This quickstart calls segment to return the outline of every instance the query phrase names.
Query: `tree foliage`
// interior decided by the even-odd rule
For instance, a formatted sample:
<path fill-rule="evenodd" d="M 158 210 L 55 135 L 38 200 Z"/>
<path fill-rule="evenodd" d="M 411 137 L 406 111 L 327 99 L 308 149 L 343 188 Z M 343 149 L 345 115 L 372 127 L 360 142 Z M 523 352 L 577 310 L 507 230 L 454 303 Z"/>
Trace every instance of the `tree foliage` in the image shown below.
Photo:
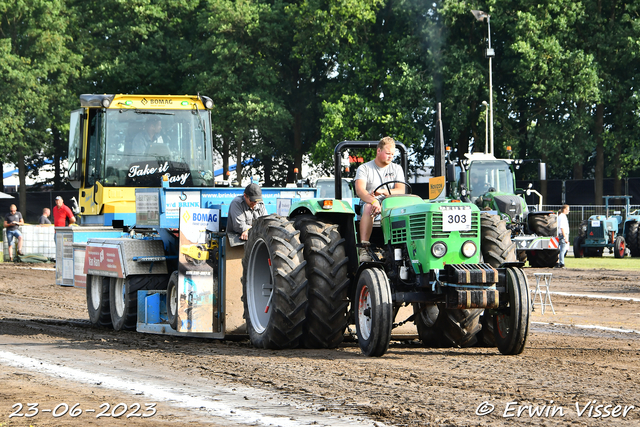
<path fill-rule="evenodd" d="M 411 0 L 27 0 L 0 1 L 0 144 L 3 161 L 42 163 L 43 157 L 58 159 L 65 155 L 68 115 L 80 93 L 203 93 L 215 99 L 213 118 L 216 147 L 225 160 L 226 171 L 230 154 L 249 163 L 238 171 L 245 175 L 260 174 L 268 185 L 281 185 L 294 178 L 293 168 L 300 168 L 305 154 L 330 173 L 333 149 L 340 140 L 376 139 L 389 134 L 412 149 L 414 166 L 420 166 L 433 151 L 436 104 L 441 103 L 446 141 L 461 155 L 468 150 L 484 150 L 485 108 L 481 102 L 488 101 L 487 23 L 476 20 L 469 10 L 480 9 L 491 15 L 491 41 L 496 54 L 492 64 L 495 155 L 504 156 L 509 145 L 519 157 L 546 160 L 551 178 L 597 178 L 596 195 L 604 177 L 620 178 L 640 173 L 637 81 L 640 66 L 640 5 L 634 1 L 487 0 L 472 4 L 457 0 L 440 0 L 428 3 Z"/>

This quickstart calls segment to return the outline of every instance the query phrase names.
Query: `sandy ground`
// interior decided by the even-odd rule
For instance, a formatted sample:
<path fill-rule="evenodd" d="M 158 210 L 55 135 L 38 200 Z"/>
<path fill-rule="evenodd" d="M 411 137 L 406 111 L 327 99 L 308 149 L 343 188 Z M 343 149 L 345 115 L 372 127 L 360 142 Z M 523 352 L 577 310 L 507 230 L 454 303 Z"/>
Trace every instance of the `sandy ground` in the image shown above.
<path fill-rule="evenodd" d="M 527 348 L 520 356 L 503 356 L 494 348 L 447 349 L 424 348 L 416 341 L 393 342 L 388 353 L 382 358 L 365 358 L 355 343 L 347 342 L 336 350 L 301 350 L 269 351 L 253 349 L 247 341 L 220 341 L 112 331 L 91 327 L 87 319 L 84 289 L 54 286 L 54 271 L 9 264 L 0 264 L 0 426 L 161 425 L 372 425 L 463 426 L 552 425 L 599 426 L 610 423 L 622 426 L 640 426 L 640 272 L 630 271 L 525 269 L 531 288 L 535 286 L 534 273 L 552 272 L 551 292 L 608 297 L 601 299 L 551 294 L 556 314 L 535 307 Z"/>

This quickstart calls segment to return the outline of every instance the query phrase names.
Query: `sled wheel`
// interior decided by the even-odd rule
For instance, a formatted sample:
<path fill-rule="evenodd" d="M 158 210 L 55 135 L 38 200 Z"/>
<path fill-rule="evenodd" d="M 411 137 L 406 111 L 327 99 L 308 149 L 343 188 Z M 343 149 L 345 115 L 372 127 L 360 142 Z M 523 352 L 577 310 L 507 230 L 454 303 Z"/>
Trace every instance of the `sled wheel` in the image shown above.
<path fill-rule="evenodd" d="M 307 306 L 307 281 L 303 256 L 303 246 L 300 242 L 299 233 L 286 218 L 275 215 L 269 215 L 258 219 L 254 224 L 245 247 L 245 254 L 243 260 L 243 275 L 242 279 L 244 311 L 250 341 L 255 347 L 277 349 L 298 347 L 302 336 Z"/>
<path fill-rule="evenodd" d="M 113 328 L 118 331 L 123 330 L 135 330 L 137 321 L 137 291 L 131 291 L 129 278 L 111 278 L 110 283 L 110 311 Z"/>
<path fill-rule="evenodd" d="M 174 271 L 171 275 L 167 286 L 166 301 L 167 318 L 170 325 L 173 329 L 177 331 L 178 329 L 179 318 L 178 313 L 179 306 L 178 293 L 178 271 Z"/>
<path fill-rule="evenodd" d="M 109 298 L 109 278 L 93 275 L 87 275 L 86 288 L 87 307 L 89 315 L 90 321 L 93 325 L 104 327 L 112 327 Z"/>
<path fill-rule="evenodd" d="M 626 247 L 626 243 L 624 237 L 620 236 L 615 237 L 614 248 L 614 257 L 617 258 L 623 258 L 625 255 Z"/>
<path fill-rule="evenodd" d="M 355 301 L 356 305 L 356 327 L 359 346 L 366 356 L 377 357 L 384 355 L 388 349 L 391 337 L 393 317 L 393 311 L 389 281 L 383 271 L 377 268 L 370 268 L 363 271 L 360 276 L 358 282 Z"/>
<path fill-rule="evenodd" d="M 521 268 L 506 268 L 507 284 L 508 306 L 499 310 L 494 318 L 494 334 L 496 343 L 500 352 L 505 355 L 516 355 L 522 353 L 525 347 L 528 334 L 530 321 L 529 317 L 530 311 L 529 296 L 527 279 Z"/>

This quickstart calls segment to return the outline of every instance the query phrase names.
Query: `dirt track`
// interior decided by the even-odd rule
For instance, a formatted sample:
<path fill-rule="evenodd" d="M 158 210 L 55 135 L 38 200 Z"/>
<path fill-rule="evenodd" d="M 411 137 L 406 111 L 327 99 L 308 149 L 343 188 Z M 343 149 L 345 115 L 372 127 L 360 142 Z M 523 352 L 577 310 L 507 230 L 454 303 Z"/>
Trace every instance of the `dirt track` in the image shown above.
<path fill-rule="evenodd" d="M 522 355 L 506 357 L 493 348 L 435 349 L 421 347 L 417 342 L 394 342 L 385 357 L 373 359 L 362 356 L 356 343 L 348 342 L 336 350 L 303 350 L 269 351 L 253 349 L 247 341 L 219 341 L 171 337 L 96 329 L 88 325 L 84 289 L 55 287 L 53 272 L 0 263 L 0 421 L 0 426 L 105 425 L 166 425 L 179 423 L 193 425 L 414 425 L 486 426 L 523 425 L 640 425 L 640 272 L 629 271 L 525 269 L 532 287 L 535 283 L 533 272 L 553 272 L 552 291 L 634 299 L 596 299 L 553 294 L 552 298 L 557 315 L 535 309 L 527 348 Z M 129 407 L 139 402 L 141 411 L 127 410 L 121 417 L 95 418 L 104 402 L 117 414 L 125 407 L 114 408 L 121 401 Z M 59 418 L 42 409 L 53 409 L 63 403 L 97 411 L 72 417 L 63 405 L 58 407 Z M 30 413 L 26 403 L 39 403 L 38 415 L 29 418 L 9 415 Z M 144 403 L 155 404 L 156 413 L 146 418 L 153 410 L 145 411 Z M 599 325 L 605 329 L 588 329 L 569 325 Z M 12 405 L 21 402 L 25 405 L 21 411 Z M 492 408 L 491 414 L 478 415 Z M 73 371 L 56 371 L 70 367 Z"/>

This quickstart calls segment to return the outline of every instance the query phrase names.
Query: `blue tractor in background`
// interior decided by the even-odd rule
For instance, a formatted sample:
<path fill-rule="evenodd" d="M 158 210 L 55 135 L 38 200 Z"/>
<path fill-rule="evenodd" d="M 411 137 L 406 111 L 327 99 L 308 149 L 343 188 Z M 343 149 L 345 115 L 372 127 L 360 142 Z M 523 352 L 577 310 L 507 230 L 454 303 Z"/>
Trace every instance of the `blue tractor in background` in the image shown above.
<path fill-rule="evenodd" d="M 631 256 L 640 256 L 640 248 L 638 236 L 638 229 L 640 222 L 640 216 L 635 212 L 630 212 L 630 200 L 632 196 L 602 196 L 605 200 L 606 215 L 593 215 L 581 223 L 578 235 L 574 240 L 574 254 L 576 258 L 587 257 L 601 257 L 606 247 L 611 250 L 616 258 L 622 258 L 629 252 Z M 625 199 L 624 213 L 620 210 L 613 211 L 613 215 L 609 215 L 609 199 Z"/>

